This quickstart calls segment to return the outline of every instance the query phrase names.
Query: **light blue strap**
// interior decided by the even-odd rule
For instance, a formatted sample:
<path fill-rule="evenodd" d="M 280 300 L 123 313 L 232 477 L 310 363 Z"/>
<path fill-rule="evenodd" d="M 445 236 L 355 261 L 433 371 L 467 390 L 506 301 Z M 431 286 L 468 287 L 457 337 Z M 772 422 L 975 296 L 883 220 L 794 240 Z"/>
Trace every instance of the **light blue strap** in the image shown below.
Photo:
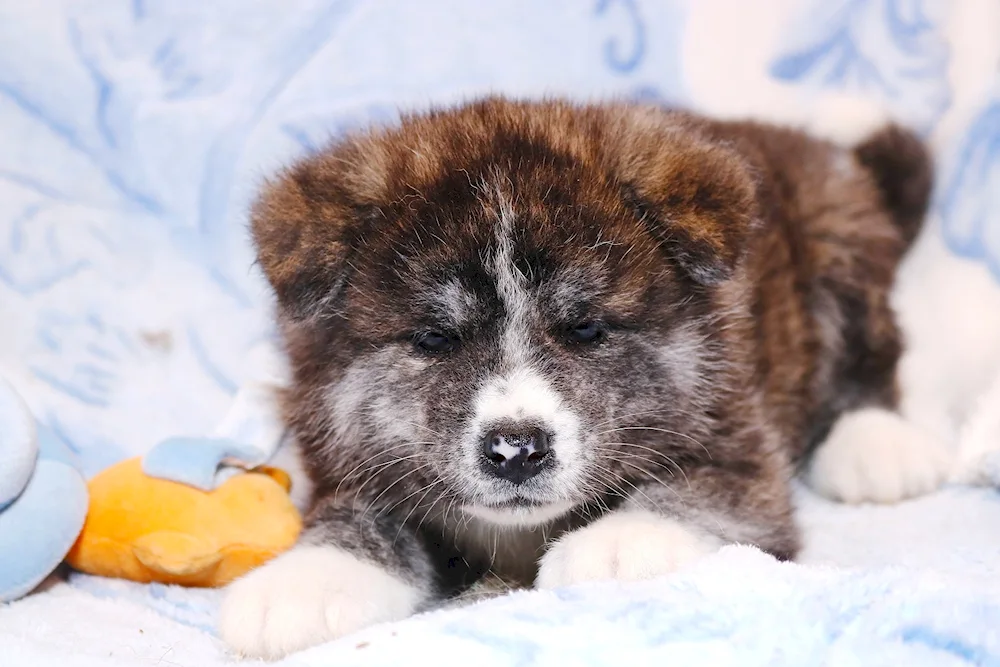
<path fill-rule="evenodd" d="M 272 458 L 280 445 L 285 433 L 278 402 L 278 392 L 284 379 L 281 370 L 281 360 L 272 348 L 261 346 L 252 353 L 257 357 L 254 366 L 259 370 L 258 379 L 246 382 L 240 388 L 226 416 L 210 435 L 205 437 L 172 437 L 158 444 L 143 459 L 143 471 L 150 476 L 184 483 L 206 491 L 214 489 L 231 476 L 243 470 L 262 465 Z"/>
<path fill-rule="evenodd" d="M 230 439 L 187 437 L 180 436 L 166 439 L 157 445 L 142 459 L 142 471 L 149 476 L 183 483 L 207 491 L 214 489 L 232 474 L 238 471 L 234 464 L 241 468 L 251 468 L 266 462 L 266 453 Z"/>

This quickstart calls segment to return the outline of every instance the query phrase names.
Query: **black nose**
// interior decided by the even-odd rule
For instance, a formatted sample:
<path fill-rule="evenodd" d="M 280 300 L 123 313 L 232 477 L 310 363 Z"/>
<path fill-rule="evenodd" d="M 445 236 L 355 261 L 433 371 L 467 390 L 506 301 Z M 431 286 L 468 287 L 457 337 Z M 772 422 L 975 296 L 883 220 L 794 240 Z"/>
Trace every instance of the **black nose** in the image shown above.
<path fill-rule="evenodd" d="M 536 428 L 495 430 L 488 432 L 481 443 L 483 456 L 482 469 L 487 473 L 516 484 L 524 482 L 537 474 L 551 462 L 548 436 L 541 430 Z"/>

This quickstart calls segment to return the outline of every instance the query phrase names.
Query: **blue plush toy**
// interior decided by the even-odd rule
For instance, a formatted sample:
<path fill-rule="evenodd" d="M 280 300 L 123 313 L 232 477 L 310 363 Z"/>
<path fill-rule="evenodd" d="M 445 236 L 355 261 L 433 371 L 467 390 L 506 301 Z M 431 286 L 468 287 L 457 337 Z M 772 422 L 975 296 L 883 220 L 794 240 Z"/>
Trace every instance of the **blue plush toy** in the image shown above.
<path fill-rule="evenodd" d="M 32 590 L 61 563 L 82 529 L 88 508 L 88 495 L 85 479 L 72 463 L 72 454 L 52 432 L 36 423 L 28 408 L 11 386 L 0 378 L 0 602 L 6 602 L 19 598 Z"/>

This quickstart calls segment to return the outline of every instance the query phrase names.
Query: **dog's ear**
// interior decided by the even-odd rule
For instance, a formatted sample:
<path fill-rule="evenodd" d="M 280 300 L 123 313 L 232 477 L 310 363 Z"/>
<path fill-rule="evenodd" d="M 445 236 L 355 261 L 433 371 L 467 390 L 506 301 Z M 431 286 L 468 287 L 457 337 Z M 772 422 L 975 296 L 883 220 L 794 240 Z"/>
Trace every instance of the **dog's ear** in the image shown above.
<path fill-rule="evenodd" d="M 369 227 L 386 195 L 387 153 L 384 146 L 364 134 L 348 137 L 319 154 L 305 158 L 266 183 L 251 212 L 251 229 L 259 263 L 276 294 L 281 314 L 292 319 L 304 319 L 332 310 L 344 290 L 351 250 Z"/>
<path fill-rule="evenodd" d="M 647 148 L 641 159 L 632 162 L 628 182 L 628 196 L 639 211 L 644 223 L 665 251 L 691 280 L 700 285 L 712 285 L 729 277 L 744 253 L 750 232 L 759 219 L 756 182 L 749 167 L 741 156 L 730 148 L 694 138 L 678 136 Z"/>
<path fill-rule="evenodd" d="M 344 238 L 343 231 L 354 214 L 337 171 L 326 169 L 321 161 L 311 158 L 294 166 L 266 183 L 251 212 L 251 227 L 259 264 L 275 292 L 281 313 L 291 319 L 303 319 L 319 313 L 334 300 L 341 288 L 349 243 Z"/>

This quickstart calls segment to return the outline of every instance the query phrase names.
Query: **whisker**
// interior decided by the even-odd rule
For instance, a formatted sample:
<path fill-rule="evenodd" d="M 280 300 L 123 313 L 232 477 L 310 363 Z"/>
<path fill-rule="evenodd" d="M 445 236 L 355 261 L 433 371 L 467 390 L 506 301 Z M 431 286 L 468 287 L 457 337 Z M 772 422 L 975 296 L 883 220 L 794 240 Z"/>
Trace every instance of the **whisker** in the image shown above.
<path fill-rule="evenodd" d="M 334 495 L 336 496 L 342 484 L 356 472 L 361 467 L 383 455 L 400 448 L 419 445 L 432 445 L 437 443 L 418 441 L 416 442 L 410 442 L 400 443 L 391 447 L 385 448 L 361 462 L 343 476 L 335 491 Z"/>
<path fill-rule="evenodd" d="M 606 444 L 636 447 L 643 450 L 647 450 L 659 456 L 674 468 L 668 468 L 666 465 L 650 459 L 642 455 L 619 451 L 602 446 L 598 448 L 611 458 L 620 455 L 626 456 L 646 462 L 668 471 L 672 477 L 675 473 L 680 473 L 690 488 L 690 481 L 684 470 L 675 460 L 664 454 L 655 450 L 632 443 L 622 442 L 607 443 Z"/>
<path fill-rule="evenodd" d="M 420 455 L 415 455 L 408 457 L 401 457 L 381 467 L 377 472 L 383 473 L 394 465 L 405 462 L 415 457 L 420 457 Z M 367 486 L 371 482 L 376 479 L 377 475 L 369 475 L 364 481 L 358 489 L 354 493 L 355 499 L 361 496 L 362 492 Z M 425 466 L 421 466 L 419 469 Z"/>
<path fill-rule="evenodd" d="M 405 473 L 398 478 L 379 493 L 368 505 L 360 518 L 359 523 L 364 523 L 364 520 L 367 514 L 378 502 L 385 494 L 398 484 L 410 476 L 431 465 L 432 463 L 428 462 Z"/>
<path fill-rule="evenodd" d="M 607 450 L 609 445 L 614 445 L 631 447 L 645 451 L 664 459 L 674 466 L 679 467 L 675 460 L 665 453 L 647 446 L 636 443 L 626 442 L 608 442 L 598 447 L 603 450 Z M 615 452 L 615 450 L 611 450 L 610 451 Z"/>
<path fill-rule="evenodd" d="M 496 560 L 496 556 L 498 548 L 499 540 L 499 528 L 495 528 L 491 531 L 493 532 L 493 540 L 492 551 L 489 564 L 487 567 L 487 571 L 492 571 Z"/>
<path fill-rule="evenodd" d="M 487 572 L 505 588 L 508 593 L 515 589 L 502 578 L 497 574 L 491 571 Z"/>
<path fill-rule="evenodd" d="M 399 463 L 417 458 L 424 458 L 426 454 L 420 453 L 416 453 L 405 456 L 397 457 L 390 461 L 373 464 L 365 469 L 352 474 L 351 476 L 344 479 L 358 478 L 371 473 L 376 472 Z"/>
<path fill-rule="evenodd" d="M 405 526 L 406 522 L 409 520 L 413 513 L 420 505 L 433 488 L 445 481 L 439 477 L 436 481 L 426 486 L 426 489 L 423 494 L 413 506 L 401 522 L 393 541 L 392 546 L 394 548 L 402 530 Z"/>
<path fill-rule="evenodd" d="M 622 431 L 639 430 L 645 430 L 659 432 L 687 439 L 702 448 L 711 460 L 712 456 L 711 453 L 705 445 L 698 440 L 689 435 L 668 429 L 658 427 L 636 426 L 619 427 L 597 433 L 596 435 L 605 435 Z"/>
<path fill-rule="evenodd" d="M 667 484 L 662 480 L 643 468 L 635 465 L 624 460 L 616 459 L 616 462 L 634 469 L 640 472 L 659 484 L 672 493 L 679 499 L 683 501 L 683 496 L 678 492 Z M 652 501 L 647 495 L 640 490 L 640 493 L 648 500 Z M 658 507 L 660 506 L 656 503 L 652 503 Z M 638 491 L 638 487 L 634 487 Z"/>
<path fill-rule="evenodd" d="M 613 422 L 636 417 L 662 413 L 667 411 L 667 408 L 660 408 L 656 409 L 652 409 L 633 413 L 629 413 L 621 415 L 617 415 L 609 419 L 591 425 L 593 429 L 609 424 Z"/>
<path fill-rule="evenodd" d="M 373 519 L 373 521 L 377 521 L 378 518 L 384 514 L 392 512 L 394 509 L 425 489 L 428 485 L 423 485 L 403 498 L 390 505 L 383 508 L 377 513 Z M 438 482 L 434 482 L 435 486 Z"/>
<path fill-rule="evenodd" d="M 620 486 L 619 487 L 618 482 L 629 485 L 637 493 L 645 497 L 651 503 L 657 507 L 660 507 L 637 486 L 627 479 L 616 473 L 612 469 L 601 467 L 607 476 L 612 477 L 615 481 L 609 480 L 606 476 L 603 480 L 604 483 L 609 485 L 623 500 L 627 500 L 631 494 Z M 610 510 L 606 505 L 604 509 L 606 513 Z"/>
<path fill-rule="evenodd" d="M 433 509 L 442 499 L 446 497 L 448 493 L 448 489 L 446 489 L 440 493 L 435 500 L 429 507 L 421 519 L 418 523 L 415 530 L 419 531 L 424 522 L 428 517 Z"/>
<path fill-rule="evenodd" d="M 623 482 L 628 483 L 628 480 L 619 475 L 609 468 L 595 464 L 596 468 L 604 473 L 606 475 L 597 479 L 608 486 L 623 498 L 627 498 L 629 494 L 622 488 L 618 484 L 618 482 Z"/>

